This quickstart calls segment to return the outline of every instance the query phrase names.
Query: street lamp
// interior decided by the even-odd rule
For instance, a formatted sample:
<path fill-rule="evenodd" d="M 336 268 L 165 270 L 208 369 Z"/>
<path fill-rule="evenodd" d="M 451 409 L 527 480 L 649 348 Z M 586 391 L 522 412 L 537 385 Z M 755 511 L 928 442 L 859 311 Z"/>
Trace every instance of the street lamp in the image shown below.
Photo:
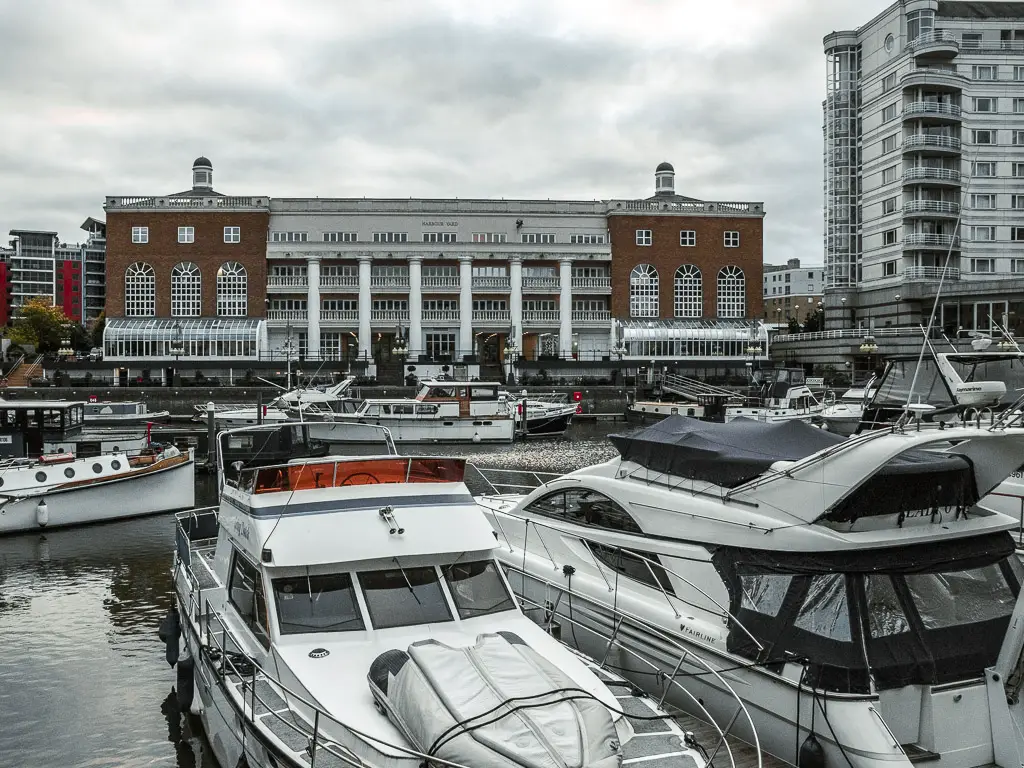
<path fill-rule="evenodd" d="M 901 327 L 900 326 L 900 305 L 901 295 L 897 293 L 894 297 L 896 303 L 897 323 L 897 328 Z"/>
<path fill-rule="evenodd" d="M 169 349 L 169 353 L 175 356 L 175 366 L 172 372 L 172 379 L 169 385 L 174 386 L 178 373 L 179 360 L 181 355 L 184 354 L 183 335 L 183 331 L 180 322 L 176 321 L 172 329 L 172 335 Z"/>
<path fill-rule="evenodd" d="M 506 338 L 506 343 L 503 352 L 504 359 L 508 362 L 508 371 L 506 383 L 511 384 L 515 383 L 514 370 L 515 362 L 519 355 L 519 349 L 515 337 L 515 329 L 513 325 L 510 330 Z"/>
<path fill-rule="evenodd" d="M 401 326 L 399 326 L 396 334 L 391 352 L 393 356 L 404 359 L 408 354 L 408 345 L 406 341 L 403 337 L 403 332 Z"/>
<path fill-rule="evenodd" d="M 860 346 L 860 351 L 867 354 L 875 354 L 878 350 L 878 346 L 873 335 L 865 336 L 861 345 Z"/>

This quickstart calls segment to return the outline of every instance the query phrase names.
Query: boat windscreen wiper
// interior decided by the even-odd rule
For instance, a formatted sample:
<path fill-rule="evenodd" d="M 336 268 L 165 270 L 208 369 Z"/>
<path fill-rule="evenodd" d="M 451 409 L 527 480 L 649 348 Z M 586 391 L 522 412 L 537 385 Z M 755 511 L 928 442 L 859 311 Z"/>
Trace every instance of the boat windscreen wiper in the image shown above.
<path fill-rule="evenodd" d="M 410 592 L 418 604 L 423 605 L 416 594 L 414 589 L 404 569 L 399 562 L 397 557 L 393 558 L 400 571 L 405 581 Z"/>

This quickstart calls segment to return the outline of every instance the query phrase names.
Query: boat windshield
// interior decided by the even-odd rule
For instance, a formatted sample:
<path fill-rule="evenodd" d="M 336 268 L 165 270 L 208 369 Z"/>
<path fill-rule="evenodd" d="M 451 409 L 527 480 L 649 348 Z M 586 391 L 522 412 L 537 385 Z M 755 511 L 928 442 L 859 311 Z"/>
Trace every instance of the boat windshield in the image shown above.
<path fill-rule="evenodd" d="M 497 570 L 494 561 L 475 561 L 477 562 L 459 563 L 442 566 L 442 570 L 459 614 L 462 619 L 515 609 L 516 606 Z"/>
<path fill-rule="evenodd" d="M 917 364 L 916 360 L 895 360 L 890 363 L 877 387 L 872 403 L 875 407 L 903 407 L 907 404 L 913 383 L 913 396 L 911 402 L 929 404 L 940 408 L 953 405 L 952 398 L 934 361 L 930 359 L 923 359 L 921 371 L 914 383 L 914 374 Z"/>
<path fill-rule="evenodd" d="M 807 658 L 810 683 L 829 690 L 858 693 L 913 685 L 934 685 L 978 678 L 997 660 L 1024 574 L 1007 534 L 992 534 L 970 541 L 852 553 L 718 552 L 714 560 L 730 586 L 733 616 L 764 646 L 760 649 L 735 622 L 728 639 L 731 650 L 769 664 L 795 658 Z"/>
<path fill-rule="evenodd" d="M 950 355 L 947 359 L 965 382 L 997 381 L 1006 383 L 1006 391 L 1001 399 L 1001 404 L 1007 405 L 1018 399 L 1024 390 L 1024 356 L 1011 356 L 988 358 L 966 355 L 962 356 Z"/>
<path fill-rule="evenodd" d="M 272 581 L 281 635 L 304 633 L 353 631 L 364 629 L 364 623 L 356 601 L 352 579 L 348 573 L 331 574 L 278 578 Z"/>

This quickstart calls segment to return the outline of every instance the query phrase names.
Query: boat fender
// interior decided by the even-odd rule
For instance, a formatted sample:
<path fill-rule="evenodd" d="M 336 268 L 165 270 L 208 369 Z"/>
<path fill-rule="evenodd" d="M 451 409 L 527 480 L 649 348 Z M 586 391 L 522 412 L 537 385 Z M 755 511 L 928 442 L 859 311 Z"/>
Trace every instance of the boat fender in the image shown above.
<path fill-rule="evenodd" d="M 177 700 L 181 710 L 185 711 L 190 709 L 194 698 L 194 659 L 190 656 L 179 660 L 177 667 Z"/>
<path fill-rule="evenodd" d="M 800 747 L 797 765 L 801 768 L 826 768 L 826 763 L 824 751 L 820 743 L 812 731 L 804 741 Z"/>
<path fill-rule="evenodd" d="M 165 657 L 169 665 L 172 667 L 177 663 L 179 655 L 179 640 L 181 632 L 179 615 L 176 607 L 172 607 L 159 625 L 158 635 L 160 639 L 165 645 Z"/>
<path fill-rule="evenodd" d="M 41 499 L 36 506 L 36 518 L 37 524 L 41 527 L 46 527 L 49 521 L 48 507 L 46 503 L 45 499 Z"/>

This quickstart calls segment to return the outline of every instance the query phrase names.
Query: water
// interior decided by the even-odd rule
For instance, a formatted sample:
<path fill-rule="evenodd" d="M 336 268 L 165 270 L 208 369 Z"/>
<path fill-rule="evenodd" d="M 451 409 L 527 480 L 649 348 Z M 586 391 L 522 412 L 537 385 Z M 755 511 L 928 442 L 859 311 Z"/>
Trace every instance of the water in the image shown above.
<path fill-rule="evenodd" d="M 164 648 L 157 636 L 157 625 L 174 601 L 170 570 L 174 540 L 172 517 L 161 515 L 135 520 L 0 538 L 0 768 L 177 766 L 181 768 L 211 768 L 216 765 L 202 737 L 199 722 L 180 713 L 173 694 L 174 673 L 163 658 Z M 575 425 L 566 438 L 498 446 L 429 446 L 402 452 L 437 455 L 466 456 L 481 466 L 561 473 L 607 459 L 615 453 L 605 435 L 626 425 L 600 423 Z M 197 478 L 197 506 L 215 503 L 215 482 L 211 476 Z M 471 487 L 482 487 L 470 475 Z"/>

